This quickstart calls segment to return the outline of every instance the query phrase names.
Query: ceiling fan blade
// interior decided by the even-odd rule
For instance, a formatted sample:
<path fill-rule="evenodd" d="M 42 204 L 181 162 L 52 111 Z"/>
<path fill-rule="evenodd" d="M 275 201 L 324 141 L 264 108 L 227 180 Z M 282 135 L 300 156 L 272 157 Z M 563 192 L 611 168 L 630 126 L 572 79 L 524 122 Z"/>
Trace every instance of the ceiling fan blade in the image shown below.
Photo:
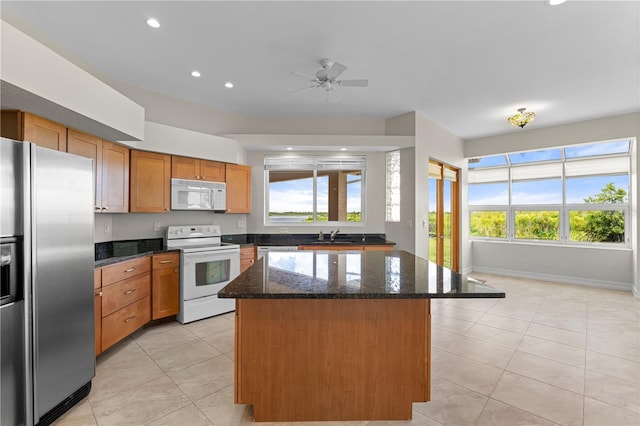
<path fill-rule="evenodd" d="M 340 86 L 349 87 L 368 87 L 369 80 L 365 79 L 353 79 L 351 80 L 342 80 L 338 81 L 338 82 Z"/>
<path fill-rule="evenodd" d="M 336 78 L 344 72 L 347 68 L 345 65 L 335 62 L 334 62 L 332 66 L 328 69 L 327 77 L 330 79 L 334 79 Z"/>
<path fill-rule="evenodd" d="M 294 93 L 309 89 L 315 88 L 319 87 L 316 85 L 311 85 L 313 86 L 309 86 L 298 89 L 292 91 L 292 93 Z"/>
<path fill-rule="evenodd" d="M 317 79 L 313 76 L 301 73 L 294 71 L 292 71 L 291 74 L 304 78 L 310 81 L 314 81 Z"/>

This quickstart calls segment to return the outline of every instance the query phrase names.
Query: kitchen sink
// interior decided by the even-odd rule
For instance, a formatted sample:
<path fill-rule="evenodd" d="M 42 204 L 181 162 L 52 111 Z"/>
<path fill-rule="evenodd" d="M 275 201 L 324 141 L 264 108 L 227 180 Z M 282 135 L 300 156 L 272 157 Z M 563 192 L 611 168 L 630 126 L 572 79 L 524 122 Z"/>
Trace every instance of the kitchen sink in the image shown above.
<path fill-rule="evenodd" d="M 334 240 L 326 239 L 320 240 L 316 240 L 310 243 L 313 244 L 354 244 L 358 242 L 354 239 L 350 238 L 335 238 Z"/>

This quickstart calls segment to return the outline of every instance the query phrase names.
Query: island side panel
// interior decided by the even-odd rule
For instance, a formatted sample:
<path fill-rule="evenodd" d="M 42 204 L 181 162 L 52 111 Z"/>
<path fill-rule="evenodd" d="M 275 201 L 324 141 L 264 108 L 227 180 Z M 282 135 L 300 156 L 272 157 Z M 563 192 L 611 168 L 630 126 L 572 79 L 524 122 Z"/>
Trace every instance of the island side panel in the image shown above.
<path fill-rule="evenodd" d="M 236 312 L 235 399 L 237 403 L 254 405 L 254 420 L 259 421 L 396 420 L 409 420 L 412 414 L 412 402 L 429 401 L 430 354 L 429 299 L 238 299 Z"/>

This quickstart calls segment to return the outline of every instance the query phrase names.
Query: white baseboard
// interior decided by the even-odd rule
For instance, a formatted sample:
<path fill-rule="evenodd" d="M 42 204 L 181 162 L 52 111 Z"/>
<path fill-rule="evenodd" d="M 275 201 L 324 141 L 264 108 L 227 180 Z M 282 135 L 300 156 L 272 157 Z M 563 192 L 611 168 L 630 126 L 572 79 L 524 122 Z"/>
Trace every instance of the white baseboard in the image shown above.
<path fill-rule="evenodd" d="M 634 298 L 639 299 L 640 299 L 640 292 L 637 287 L 632 287 L 632 292 L 634 296 Z"/>
<path fill-rule="evenodd" d="M 591 287 L 633 292 L 634 296 L 638 298 L 638 291 L 629 283 L 595 280 L 590 279 L 548 274 L 534 272 L 513 270 L 500 268 L 491 268 L 476 266 L 472 266 L 472 272 L 489 273 L 493 274 L 511 276 L 521 278 L 527 278 L 553 282 L 586 286 Z"/>

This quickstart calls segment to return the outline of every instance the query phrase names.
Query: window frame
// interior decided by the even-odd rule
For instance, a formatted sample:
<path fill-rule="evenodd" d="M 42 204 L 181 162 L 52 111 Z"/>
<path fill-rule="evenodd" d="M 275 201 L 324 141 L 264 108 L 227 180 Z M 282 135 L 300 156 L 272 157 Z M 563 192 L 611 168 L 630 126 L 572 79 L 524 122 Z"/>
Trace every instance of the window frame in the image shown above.
<path fill-rule="evenodd" d="M 509 154 L 516 154 L 517 152 L 505 153 L 508 165 L 467 168 L 467 172 L 474 172 L 496 168 L 508 168 L 508 177 L 506 182 L 508 187 L 508 203 L 504 205 L 475 205 L 467 203 L 469 212 L 469 220 L 473 211 L 507 211 L 507 238 L 494 237 L 474 236 L 469 233 L 470 240 L 518 243 L 545 244 L 586 247 L 624 249 L 629 249 L 631 245 L 631 207 L 630 202 L 632 198 L 631 173 L 631 154 L 634 150 L 632 144 L 637 142 L 629 138 L 629 148 L 628 152 L 566 158 L 564 152 L 565 148 L 578 146 L 570 145 L 560 147 L 562 156 L 561 160 L 539 161 L 512 164 L 509 160 Z M 561 204 L 513 204 L 513 182 L 519 182 L 544 180 L 549 178 L 533 179 L 513 179 L 513 170 L 519 167 L 533 165 L 545 164 L 546 163 L 562 163 L 561 172 L 562 200 Z M 570 211 L 622 211 L 624 216 L 624 242 L 588 242 L 571 240 L 570 217 Z M 582 177 L 596 177 L 598 176 L 626 176 L 628 181 L 627 189 L 627 203 L 567 203 L 567 180 Z M 544 240 L 515 238 L 515 211 L 559 211 L 559 240 Z M 586 160 L 614 158 L 625 158 L 628 162 L 627 173 L 614 172 L 605 172 L 589 174 L 568 176 L 565 169 L 567 163 Z M 499 181 L 482 181 L 468 185 L 477 185 L 495 183 L 505 183 L 504 179 Z M 592 142 L 584 145 L 593 145 L 598 143 Z M 599 143 L 606 143 L 612 141 L 603 141 Z"/>
<path fill-rule="evenodd" d="M 278 227 L 285 228 L 291 226 L 313 227 L 328 225 L 362 227 L 366 226 L 366 179 L 367 159 L 366 155 L 265 155 L 264 164 L 264 214 L 263 223 L 265 227 Z M 312 222 L 283 221 L 270 221 L 270 187 L 269 175 L 270 171 L 311 171 L 313 181 Z M 317 221 L 318 195 L 318 187 L 317 180 L 319 171 L 335 171 L 347 170 L 360 170 L 360 178 L 356 180 L 360 182 L 360 222 L 342 221 Z M 294 165 L 298 162 L 306 162 L 305 167 L 310 167 L 309 164 L 314 164 L 313 168 L 297 168 L 289 166 L 279 166 L 267 165 L 269 161 L 286 163 L 289 159 Z M 346 168 L 347 169 L 326 167 L 329 164 L 339 164 L 343 162 L 360 162 L 360 167 Z"/>

